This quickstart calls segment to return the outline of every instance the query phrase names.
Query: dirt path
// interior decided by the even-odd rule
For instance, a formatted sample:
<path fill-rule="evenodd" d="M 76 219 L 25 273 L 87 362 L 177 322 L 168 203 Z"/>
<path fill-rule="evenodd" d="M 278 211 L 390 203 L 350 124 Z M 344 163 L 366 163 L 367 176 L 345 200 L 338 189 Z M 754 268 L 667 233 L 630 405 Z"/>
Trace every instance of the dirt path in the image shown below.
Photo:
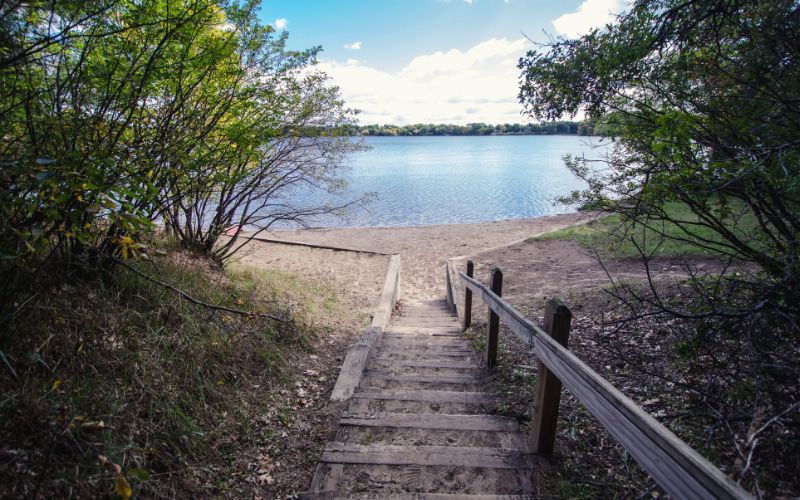
<path fill-rule="evenodd" d="M 501 495 L 525 494 L 531 492 L 530 473 L 532 464 L 516 419 L 496 415 L 496 408 L 502 400 L 483 391 L 486 375 L 468 342 L 462 337 L 460 324 L 442 300 L 411 303 L 394 318 L 369 361 L 358 388 L 341 418 L 335 438 L 327 444 L 311 487 L 311 495 L 327 498 L 379 497 L 414 494 Z"/>

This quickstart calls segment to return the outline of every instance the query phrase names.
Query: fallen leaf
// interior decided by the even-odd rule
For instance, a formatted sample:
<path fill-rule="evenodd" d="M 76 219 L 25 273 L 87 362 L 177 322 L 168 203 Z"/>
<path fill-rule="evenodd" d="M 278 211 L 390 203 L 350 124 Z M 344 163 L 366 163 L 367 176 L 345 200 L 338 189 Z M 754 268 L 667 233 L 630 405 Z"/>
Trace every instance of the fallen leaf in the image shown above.
<path fill-rule="evenodd" d="M 115 481 L 114 491 L 118 496 L 124 500 L 127 500 L 131 498 L 133 493 L 131 487 L 125 478 L 121 474 L 117 474 Z"/>

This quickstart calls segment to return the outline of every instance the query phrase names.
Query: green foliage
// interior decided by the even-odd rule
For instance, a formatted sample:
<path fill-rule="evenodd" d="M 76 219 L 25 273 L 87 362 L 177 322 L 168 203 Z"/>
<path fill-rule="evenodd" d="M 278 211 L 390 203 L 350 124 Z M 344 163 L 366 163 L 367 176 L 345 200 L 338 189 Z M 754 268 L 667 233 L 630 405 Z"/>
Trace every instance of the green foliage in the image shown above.
<path fill-rule="evenodd" d="M 800 160 L 796 126 L 800 117 L 797 107 L 800 45 L 797 34 L 800 20 L 797 3 L 785 0 L 752 3 L 730 2 L 682 2 L 670 0 L 640 0 L 617 23 L 575 40 L 557 41 L 545 52 L 531 52 L 520 63 L 524 81 L 519 94 L 529 113 L 550 120 L 585 109 L 592 119 L 602 121 L 616 139 L 617 151 L 608 159 L 609 169 L 600 169 L 574 158 L 567 165 L 590 186 L 571 199 L 619 212 L 634 220 L 668 220 L 688 240 L 704 240 L 699 233 L 709 230 L 718 236 L 707 243 L 737 257 L 755 262 L 775 280 L 797 272 L 800 229 L 798 213 Z M 743 204 L 758 223 L 745 235 L 731 231 L 729 221 Z M 671 202 L 684 203 L 695 215 L 688 220 L 672 217 L 665 208 Z"/>
<path fill-rule="evenodd" d="M 319 48 L 297 52 L 286 49 L 287 34 L 277 34 L 257 20 L 257 1 L 191 0 L 101 1 L 61 1 L 0 4 L 0 120 L 4 124 L 0 150 L 0 329 L 5 329 L 23 306 L 50 284 L 65 279 L 64 273 L 107 272 L 115 262 L 147 251 L 142 242 L 161 220 L 185 247 L 222 259 L 234 253 L 239 246 L 214 247 L 228 226 L 264 228 L 276 220 L 303 220 L 316 214 L 332 212 L 343 207 L 292 207 L 286 196 L 299 190 L 340 190 L 339 170 L 343 157 L 357 146 L 333 134 L 322 140 L 305 139 L 301 133 L 309 126 L 337 127 L 350 123 L 352 115 L 323 75 L 312 70 Z"/>
<path fill-rule="evenodd" d="M 493 125 L 482 123 L 474 123 L 466 125 L 440 124 L 417 124 L 400 126 L 396 125 L 369 125 L 344 127 L 344 133 L 351 135 L 376 136 L 463 136 L 504 135 L 579 135 L 584 136 L 595 135 L 593 123 L 586 121 L 581 122 L 567 121 L 550 121 L 537 124 L 530 123 L 526 124 L 501 124 Z"/>
<path fill-rule="evenodd" d="M 657 277 L 642 285 L 616 281 L 609 291 L 628 311 L 627 322 L 653 317 L 678 326 L 674 345 L 685 377 L 712 411 L 719 427 L 730 429 L 728 447 L 737 451 L 736 463 L 727 464 L 733 476 L 751 491 L 770 497 L 763 471 L 780 463 L 780 470 L 794 469 L 798 407 L 800 316 L 800 93 L 800 4 L 794 0 L 732 1 L 637 0 L 616 22 L 574 40 L 557 40 L 544 50 L 532 51 L 519 62 L 523 80 L 519 96 L 529 113 L 540 119 L 556 119 L 582 111 L 615 140 L 615 149 L 601 166 L 579 158 L 567 158 L 567 166 L 588 185 L 567 200 L 614 215 L 588 226 L 550 236 L 573 238 L 611 253 L 649 258 L 660 255 L 688 254 L 717 256 L 716 271 L 685 265 L 686 278 L 679 283 Z M 774 491 L 773 496 L 797 494 Z"/>

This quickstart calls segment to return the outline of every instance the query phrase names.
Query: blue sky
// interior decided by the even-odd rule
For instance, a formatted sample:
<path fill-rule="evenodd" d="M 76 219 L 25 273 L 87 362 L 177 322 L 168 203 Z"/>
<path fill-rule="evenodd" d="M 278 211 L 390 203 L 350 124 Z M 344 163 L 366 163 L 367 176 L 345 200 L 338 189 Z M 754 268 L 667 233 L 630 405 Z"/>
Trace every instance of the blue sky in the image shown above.
<path fill-rule="evenodd" d="M 350 106 L 361 109 L 361 123 L 416 123 L 525 122 L 516 100 L 517 78 L 516 62 L 532 45 L 524 35 L 536 42 L 546 41 L 546 35 L 576 36 L 613 19 L 612 14 L 622 12 L 626 0 L 307 0 L 263 0 L 260 16 L 264 22 L 290 32 L 290 48 L 323 47 L 319 68 L 330 76 Z"/>

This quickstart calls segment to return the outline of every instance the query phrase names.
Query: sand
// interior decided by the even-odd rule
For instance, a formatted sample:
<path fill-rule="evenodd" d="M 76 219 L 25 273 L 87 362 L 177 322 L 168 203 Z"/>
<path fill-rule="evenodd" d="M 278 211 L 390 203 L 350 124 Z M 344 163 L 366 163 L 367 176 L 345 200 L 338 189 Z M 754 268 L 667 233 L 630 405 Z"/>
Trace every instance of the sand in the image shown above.
<path fill-rule="evenodd" d="M 401 257 L 401 300 L 407 302 L 445 297 L 445 263 L 447 259 L 475 254 L 514 244 L 535 235 L 588 221 L 593 215 L 571 213 L 561 215 L 483 223 L 424 226 L 372 228 L 325 228 L 261 233 L 266 238 L 360 249 L 390 254 L 399 253 Z M 251 266 L 276 268 L 294 273 L 314 282 L 326 283 L 342 290 L 342 299 L 351 306 L 366 312 L 375 307 L 385 275 L 389 257 L 357 252 L 328 250 L 253 241 L 242 250 L 241 263 Z"/>

